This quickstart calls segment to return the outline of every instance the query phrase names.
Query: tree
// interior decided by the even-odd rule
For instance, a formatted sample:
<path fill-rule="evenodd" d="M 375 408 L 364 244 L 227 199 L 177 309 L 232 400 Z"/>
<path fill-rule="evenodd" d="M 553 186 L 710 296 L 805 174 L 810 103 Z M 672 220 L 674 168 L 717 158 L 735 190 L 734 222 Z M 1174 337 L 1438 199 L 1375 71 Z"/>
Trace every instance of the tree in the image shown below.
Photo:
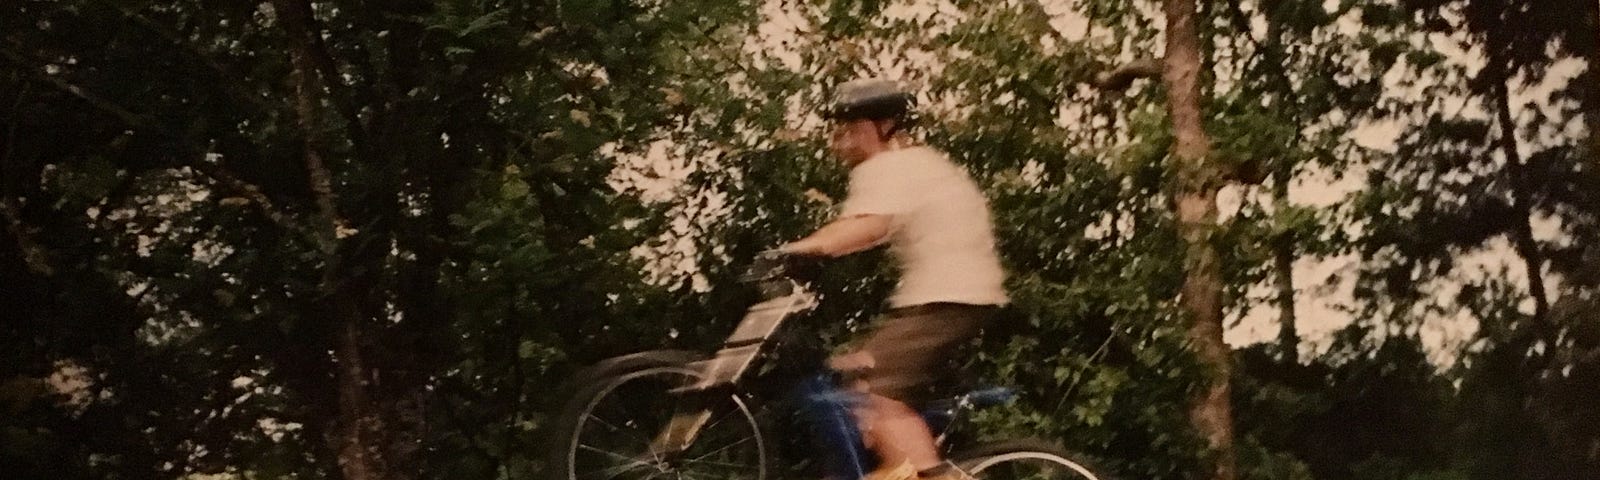
<path fill-rule="evenodd" d="M 20 15 L 0 16 L 0 276 L 0 468 L 27 478 L 137 478 L 164 477 L 533 478 L 553 389 L 582 364 L 646 348 L 709 348 L 719 343 L 750 299 L 734 282 L 746 259 L 823 221 L 843 188 L 843 171 L 826 156 L 818 109 L 833 84 L 862 75 L 892 76 L 922 86 L 923 140 L 949 152 L 989 193 L 1015 313 L 986 338 L 969 366 L 987 380 L 1022 390 L 1018 403 L 977 415 L 981 435 L 1044 436 L 1099 457 L 1122 476 L 1141 478 L 1435 478 L 1579 475 L 1595 442 L 1593 295 L 1600 273 L 1594 154 L 1564 128 L 1557 142 L 1531 142 L 1599 105 L 1592 68 L 1552 94 L 1561 108 L 1521 114 L 1522 82 L 1593 56 L 1594 4 L 1537 2 L 1165 1 L 1167 28 L 1142 4 L 1106 0 L 918 2 L 849 0 L 622 2 L 457 1 L 167 3 L 76 0 L 19 2 Z M 1300 291 L 1284 264 L 1347 251 L 1363 257 L 1356 326 L 1339 333 L 1327 351 L 1307 349 L 1286 313 L 1277 346 L 1230 350 L 1219 341 L 1226 313 L 1260 306 L 1290 313 Z M 872 255 L 834 265 L 818 286 L 822 341 L 840 342 L 874 314 L 891 277 Z M 1516 251 L 1519 267 L 1560 274 L 1537 296 L 1510 279 L 1469 279 L 1459 293 L 1435 291 L 1473 250 L 1559 217 L 1559 233 Z M 1331 208 L 1291 204 L 1291 179 L 1383 166 L 1353 201 Z M 1439 351 L 1418 333 L 1420 319 L 1461 311 L 1484 325 L 1473 347 Z M 1499 69 L 1463 70 L 1429 43 L 1428 31 L 1500 53 Z M 1374 120 L 1407 127 L 1392 155 L 1356 147 L 1350 132 Z M 1473 117 L 1429 101 L 1457 96 L 1493 115 Z M 1240 192 L 1238 212 L 1218 211 L 1222 193 Z M 1455 354 L 1466 360 L 1441 372 L 1428 362 Z M 1274 281 L 1270 297 L 1248 291 Z"/>
<path fill-rule="evenodd" d="M 1470 56 L 1482 59 L 1482 67 L 1462 67 L 1425 53 L 1412 58 L 1416 71 L 1435 76 L 1434 92 L 1463 99 L 1466 112 L 1441 112 L 1439 105 L 1424 103 L 1394 110 L 1426 119 L 1403 136 L 1397 154 L 1383 162 L 1381 178 L 1373 180 L 1362 206 L 1371 226 L 1364 248 L 1375 266 L 1365 281 L 1390 303 L 1391 322 L 1404 323 L 1414 307 L 1467 311 L 1479 324 L 1476 344 L 1465 353 L 1461 384 L 1463 461 L 1474 478 L 1564 478 L 1592 468 L 1579 442 L 1569 441 L 1562 414 L 1543 408 L 1544 384 L 1565 383 L 1568 358 L 1553 354 L 1573 346 L 1572 325 L 1557 323 L 1551 308 L 1559 295 L 1583 295 L 1593 287 L 1563 283 L 1559 294 L 1549 281 L 1567 273 L 1580 254 L 1560 244 L 1588 237 L 1583 228 L 1569 227 L 1587 217 L 1593 206 L 1585 193 L 1596 183 L 1582 147 L 1586 138 L 1560 126 L 1575 122 L 1575 112 L 1593 107 L 1585 93 L 1593 88 L 1592 66 L 1549 96 L 1518 104 L 1516 98 L 1549 79 L 1560 59 L 1589 59 L 1594 43 L 1593 5 L 1582 2 L 1427 1 L 1405 3 L 1403 12 L 1421 20 L 1425 30 L 1455 35 Z M 1451 278 L 1463 259 L 1500 249 L 1514 253 L 1516 281 L 1496 278 L 1506 272 L 1488 272 L 1484 279 Z M 1439 279 L 1464 283 L 1459 295 L 1444 301 L 1426 296 L 1418 286 Z M 1534 224 L 1555 219 L 1558 242 L 1540 239 Z M 1544 106 L 1570 100 L 1578 107 L 1551 115 Z M 1538 432 L 1524 428 L 1530 423 L 1545 426 Z"/>
<path fill-rule="evenodd" d="M 6 124 L 4 209 L 8 234 L 7 278 L 45 278 L 36 297 L 52 300 L 18 312 L 27 321 L 7 322 L 7 343 L 78 345 L 74 348 L 17 350 L 25 362 L 7 376 L 26 393 L 53 370 L 89 372 L 84 413 L 44 423 L 23 421 L 27 437 L 64 455 L 84 478 L 214 473 L 391 478 L 531 473 L 533 411 L 543 399 L 527 395 L 528 384 L 553 383 L 550 351 L 581 343 L 582 315 L 609 309 L 608 289 L 629 285 L 628 233 L 610 233 L 614 216 L 633 212 L 605 188 L 606 164 L 592 155 L 602 144 L 659 121 L 664 108 L 631 108 L 622 116 L 616 105 L 659 105 L 663 94 L 650 82 L 655 40 L 682 34 L 683 16 L 644 17 L 636 6 L 565 8 L 530 3 L 386 2 L 380 5 L 288 1 L 217 6 L 188 3 L 160 6 L 114 2 L 28 2 L 22 16 L 7 16 L 4 59 L 17 95 Z M 548 268 L 549 252 L 588 239 L 608 249 L 578 249 L 543 286 L 492 302 L 464 303 L 512 285 L 481 286 L 480 278 L 518 279 L 501 266 Z M 518 227 L 534 201 L 585 207 Z M 508 316 L 532 304 L 556 316 L 521 323 Z M 462 426 L 446 421 L 488 411 L 497 420 Z M 78 429 L 121 425 L 102 435 L 65 435 Z M 27 394 L 20 408 L 49 404 L 46 396 Z"/>
<path fill-rule="evenodd" d="M 1199 389 L 1191 409 L 1191 420 L 1211 448 L 1213 467 L 1208 477 L 1220 480 L 1231 480 L 1236 477 L 1233 443 L 1233 421 L 1229 393 L 1230 369 L 1229 348 L 1222 341 L 1222 311 L 1220 267 L 1212 236 L 1217 222 L 1216 194 L 1220 186 L 1220 175 L 1210 158 L 1210 141 L 1202 124 L 1200 89 L 1201 63 L 1199 41 L 1195 24 L 1195 2 L 1188 0 L 1164 0 L 1163 10 L 1167 17 L 1166 46 L 1162 75 L 1167 92 L 1169 113 L 1173 130 L 1174 201 L 1179 231 L 1185 245 L 1185 277 L 1179 300 L 1191 318 L 1190 339 L 1212 378 L 1209 384 Z"/>

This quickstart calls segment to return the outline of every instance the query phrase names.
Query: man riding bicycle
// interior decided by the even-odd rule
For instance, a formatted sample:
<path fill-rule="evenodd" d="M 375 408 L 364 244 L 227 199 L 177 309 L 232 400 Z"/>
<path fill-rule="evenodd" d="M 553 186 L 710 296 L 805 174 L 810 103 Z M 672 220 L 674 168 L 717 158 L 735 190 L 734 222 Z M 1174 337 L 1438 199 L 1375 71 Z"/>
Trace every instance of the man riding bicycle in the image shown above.
<path fill-rule="evenodd" d="M 914 144 L 906 132 L 911 123 L 914 97 L 890 80 L 866 79 L 843 83 L 826 116 L 834 122 L 829 149 L 850 169 L 848 193 L 837 219 L 808 236 L 779 248 L 782 254 L 839 257 L 887 244 L 901 271 L 898 284 L 888 303 L 890 308 L 859 347 L 829 360 L 833 370 L 862 375 L 855 385 L 866 397 L 854 409 L 864 445 L 880 458 L 880 468 L 866 477 L 872 480 L 904 480 L 914 478 L 960 479 L 963 474 L 941 459 L 928 426 L 912 406 L 928 398 L 929 391 L 949 369 L 943 367 L 959 345 L 974 337 L 1008 300 L 986 200 L 966 171 L 933 148 Z"/>

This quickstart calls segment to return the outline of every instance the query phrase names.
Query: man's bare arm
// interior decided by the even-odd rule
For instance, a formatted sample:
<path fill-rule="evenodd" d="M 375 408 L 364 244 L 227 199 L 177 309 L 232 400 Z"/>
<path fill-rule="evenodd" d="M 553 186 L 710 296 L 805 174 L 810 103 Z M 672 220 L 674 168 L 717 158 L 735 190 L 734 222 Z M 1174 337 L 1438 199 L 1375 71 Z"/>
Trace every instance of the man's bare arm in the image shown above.
<path fill-rule="evenodd" d="M 888 215 L 860 215 L 835 220 L 803 239 L 784 245 L 781 250 L 788 253 L 834 257 L 839 257 L 871 248 L 881 243 L 890 234 L 891 220 Z"/>

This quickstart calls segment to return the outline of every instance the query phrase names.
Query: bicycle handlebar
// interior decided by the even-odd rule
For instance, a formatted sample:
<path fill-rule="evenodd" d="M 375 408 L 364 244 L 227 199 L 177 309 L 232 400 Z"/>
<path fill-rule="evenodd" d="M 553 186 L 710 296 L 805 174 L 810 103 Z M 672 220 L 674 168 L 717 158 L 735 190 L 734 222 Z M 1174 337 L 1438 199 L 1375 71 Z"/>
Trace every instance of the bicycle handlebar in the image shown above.
<path fill-rule="evenodd" d="M 788 253 L 774 249 L 763 251 L 756 255 L 746 272 L 738 278 L 743 283 L 757 283 L 787 279 L 796 280 L 804 280 L 814 274 L 815 267 L 821 257 Z"/>

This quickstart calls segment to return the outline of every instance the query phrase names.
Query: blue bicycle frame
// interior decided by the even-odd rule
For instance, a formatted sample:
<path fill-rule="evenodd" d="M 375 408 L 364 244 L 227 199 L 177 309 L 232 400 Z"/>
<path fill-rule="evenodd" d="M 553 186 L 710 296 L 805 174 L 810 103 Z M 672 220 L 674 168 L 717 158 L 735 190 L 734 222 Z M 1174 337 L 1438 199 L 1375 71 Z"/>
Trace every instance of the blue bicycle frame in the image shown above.
<path fill-rule="evenodd" d="M 865 448 L 853 411 L 864 399 L 863 393 L 839 387 L 836 373 L 830 372 L 812 376 L 799 383 L 793 393 L 798 407 L 796 412 L 810 437 L 815 454 L 825 478 L 840 480 L 860 480 L 876 466 L 876 457 Z M 991 387 L 973 391 L 950 399 L 933 402 L 922 409 L 921 414 L 940 444 L 944 443 L 946 431 L 963 410 L 973 407 L 1001 404 L 1009 401 L 1017 395 L 1013 389 L 1002 387 Z"/>
<path fill-rule="evenodd" d="M 818 461 L 825 478 L 844 480 L 860 480 L 873 466 L 875 459 L 866 449 L 853 411 L 865 399 L 862 393 L 838 387 L 833 373 L 815 375 L 800 382 L 794 393 L 798 407 L 796 411 L 809 436 Z"/>
<path fill-rule="evenodd" d="M 826 477 L 835 480 L 860 480 L 875 466 L 876 458 L 864 446 L 853 410 L 864 400 L 862 393 L 840 388 L 836 372 L 828 371 L 802 380 L 792 391 L 798 408 L 796 412 L 809 434 L 821 468 Z M 778 277 L 762 277 L 761 287 L 767 300 L 753 305 L 714 357 L 688 365 L 703 374 L 698 382 L 673 390 L 679 393 L 703 390 L 736 383 L 751 367 L 763 347 L 787 318 L 816 307 L 816 297 L 796 282 Z M 938 402 L 921 412 L 942 445 L 948 426 L 962 410 L 971 406 L 1002 403 L 1013 397 L 1015 392 L 1005 388 L 994 388 L 969 393 L 943 402 Z M 681 451 L 692 442 L 709 417 L 709 409 L 688 409 L 677 413 L 651 443 L 651 452 Z"/>

